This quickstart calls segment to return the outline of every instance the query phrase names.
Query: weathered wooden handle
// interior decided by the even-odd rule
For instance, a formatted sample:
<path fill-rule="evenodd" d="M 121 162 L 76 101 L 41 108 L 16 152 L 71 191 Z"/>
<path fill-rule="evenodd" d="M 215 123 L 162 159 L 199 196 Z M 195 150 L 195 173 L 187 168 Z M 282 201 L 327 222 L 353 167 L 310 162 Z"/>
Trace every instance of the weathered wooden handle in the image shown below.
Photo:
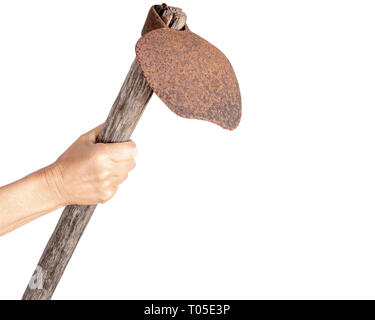
<path fill-rule="evenodd" d="M 75 205 L 70 205 L 65 208 L 57 225 L 39 261 L 38 265 L 30 282 L 23 296 L 22 300 L 43 300 L 50 299 L 73 253 L 76 246 L 97 205 L 89 205 L 85 206 Z M 153 93 L 145 79 L 138 61 L 135 59 L 132 65 L 123 85 L 106 121 L 103 129 L 98 138 L 97 142 L 103 142 L 107 143 L 116 142 L 123 142 L 129 139 L 146 105 Z"/>
<path fill-rule="evenodd" d="M 85 206 L 75 205 L 70 205 L 65 208 L 59 221 L 40 259 L 37 267 L 22 298 L 24 300 L 47 300 L 51 298 L 66 267 L 97 205 L 89 205 Z M 98 143 L 104 143 L 123 142 L 129 139 L 139 120 L 153 92 L 146 80 L 136 58 L 133 63 L 109 114 L 102 131 L 97 140 Z M 162 15 L 167 26 L 178 30 L 184 27 L 186 20 L 186 16 L 181 10 L 163 5 L 154 7 L 158 10 L 158 14 L 152 7 L 149 14 Z"/>

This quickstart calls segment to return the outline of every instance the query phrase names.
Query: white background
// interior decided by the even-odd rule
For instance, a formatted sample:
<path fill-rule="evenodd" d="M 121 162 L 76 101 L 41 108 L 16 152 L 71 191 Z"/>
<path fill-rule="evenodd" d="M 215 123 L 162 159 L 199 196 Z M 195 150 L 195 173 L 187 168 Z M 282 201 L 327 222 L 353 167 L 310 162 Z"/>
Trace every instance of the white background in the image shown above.
<path fill-rule="evenodd" d="M 97 209 L 76 250 L 54 295 L 55 299 L 168 299 L 359 298 L 375 298 L 375 200 L 375 154 L 374 149 L 375 127 L 375 4 L 371 1 L 176 1 L 169 4 L 184 8 L 190 29 L 213 43 L 227 55 L 236 71 L 242 92 L 243 118 L 238 130 L 231 132 L 209 123 L 176 117 L 154 94 L 133 136 L 139 150 L 136 169 L 111 201 Z M 152 1 L 0 1 L 0 185 L 4 185 L 54 161 L 79 135 L 104 121 L 134 57 L 134 47 Z M 0 299 L 20 299 L 60 214 L 59 210 L 0 238 Z"/>

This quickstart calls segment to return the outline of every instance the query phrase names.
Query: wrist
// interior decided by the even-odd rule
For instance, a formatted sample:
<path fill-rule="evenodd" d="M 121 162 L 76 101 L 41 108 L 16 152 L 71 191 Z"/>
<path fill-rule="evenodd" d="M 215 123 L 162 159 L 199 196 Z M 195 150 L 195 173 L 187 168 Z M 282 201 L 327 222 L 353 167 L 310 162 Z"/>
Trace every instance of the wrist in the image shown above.
<path fill-rule="evenodd" d="M 39 170 L 35 173 L 38 177 L 46 191 L 46 194 L 56 206 L 60 207 L 64 206 L 68 204 L 63 196 L 62 191 L 62 176 L 57 164 L 53 163 L 52 165 L 46 167 Z"/>

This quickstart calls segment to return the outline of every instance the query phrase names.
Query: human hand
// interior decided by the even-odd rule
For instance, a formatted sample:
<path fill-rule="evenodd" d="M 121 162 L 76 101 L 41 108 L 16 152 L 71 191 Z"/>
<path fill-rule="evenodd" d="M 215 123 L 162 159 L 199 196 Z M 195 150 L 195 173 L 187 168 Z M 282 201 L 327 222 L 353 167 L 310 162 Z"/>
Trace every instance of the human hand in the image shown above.
<path fill-rule="evenodd" d="M 44 172 L 47 182 L 55 192 L 62 205 L 78 204 L 83 205 L 103 203 L 111 199 L 116 192 L 119 185 L 128 177 L 128 173 L 135 167 L 136 145 L 131 141 L 120 143 L 111 143 L 107 144 L 99 143 L 95 143 L 98 136 L 102 128 L 102 125 L 79 137 L 51 166 L 45 168 Z"/>

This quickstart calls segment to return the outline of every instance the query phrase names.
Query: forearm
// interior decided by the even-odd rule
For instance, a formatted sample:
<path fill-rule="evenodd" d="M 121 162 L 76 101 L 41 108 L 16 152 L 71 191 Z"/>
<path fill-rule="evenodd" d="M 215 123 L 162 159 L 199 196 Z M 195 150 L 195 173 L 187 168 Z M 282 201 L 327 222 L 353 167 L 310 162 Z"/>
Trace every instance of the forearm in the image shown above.
<path fill-rule="evenodd" d="M 52 179 L 47 179 L 48 172 L 48 168 L 33 173 L 15 182 L 0 188 L 0 236 L 17 228 L 24 224 L 60 207 L 64 205 L 61 200 L 60 200 Z"/>

